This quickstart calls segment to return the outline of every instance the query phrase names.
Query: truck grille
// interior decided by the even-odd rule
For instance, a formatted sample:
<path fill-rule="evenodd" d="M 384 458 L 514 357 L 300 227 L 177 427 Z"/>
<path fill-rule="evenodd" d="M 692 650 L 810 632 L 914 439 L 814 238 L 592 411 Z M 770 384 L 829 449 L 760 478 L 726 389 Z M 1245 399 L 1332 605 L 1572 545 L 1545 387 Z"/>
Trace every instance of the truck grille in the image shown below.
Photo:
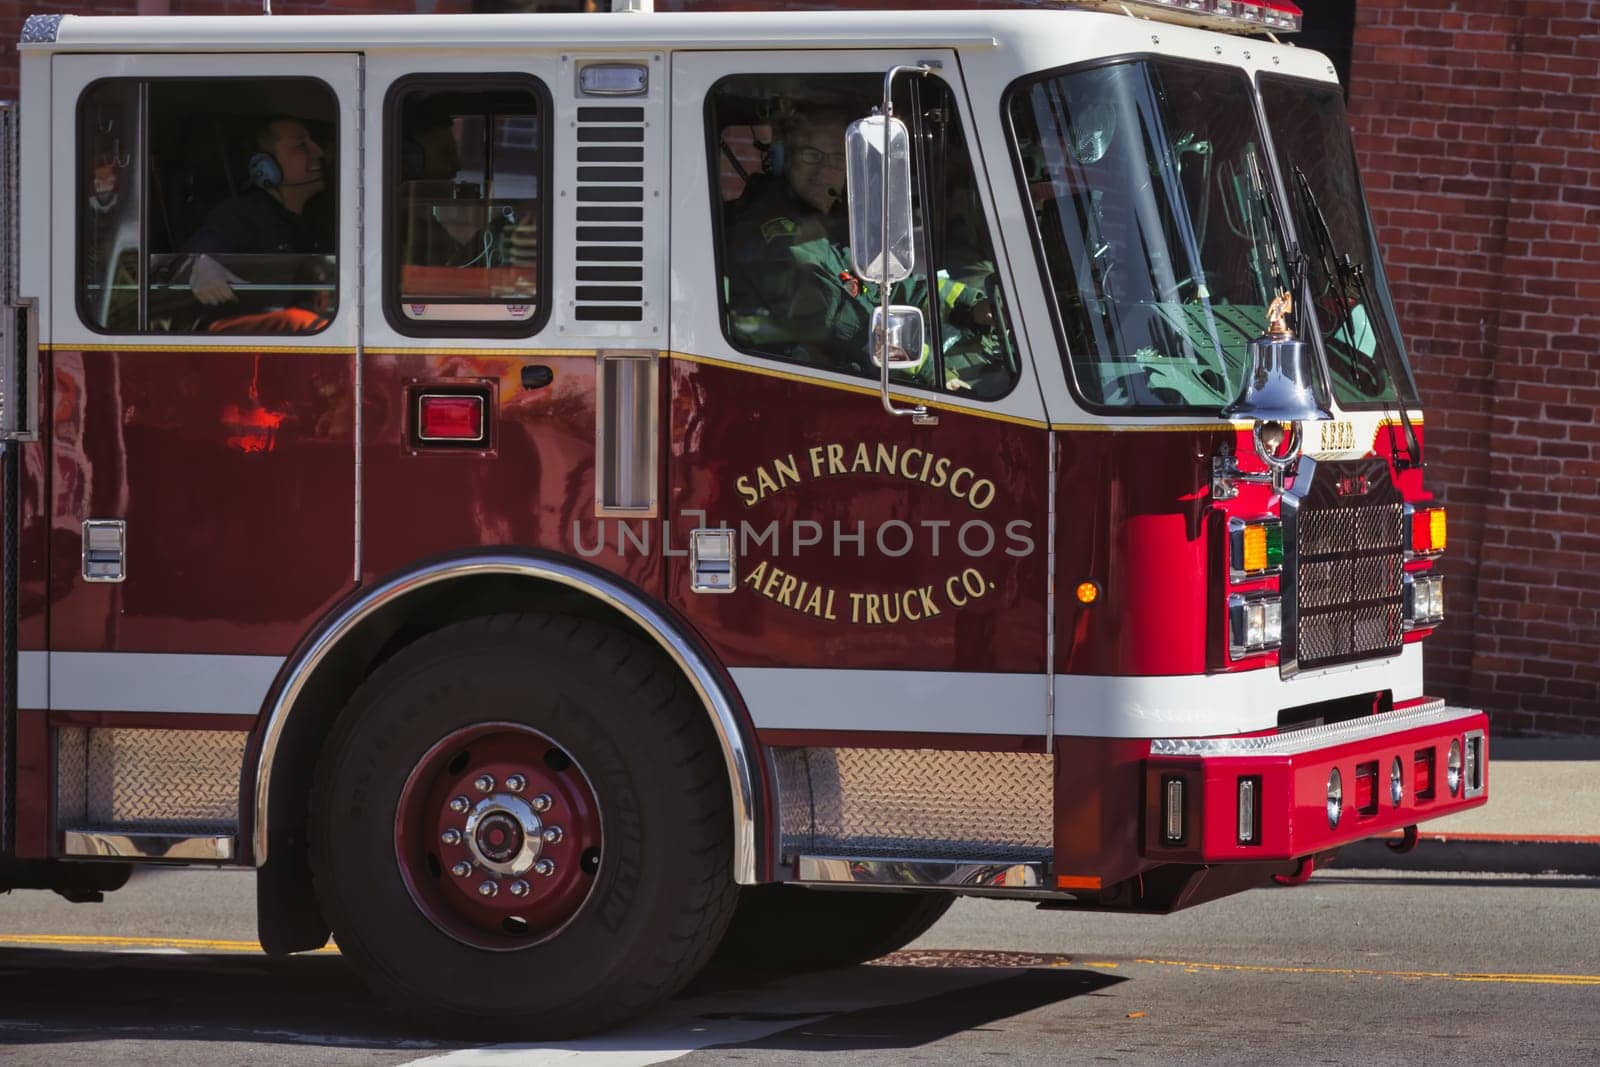
<path fill-rule="evenodd" d="M 1389 476 L 1386 461 L 1317 464 L 1297 508 L 1288 512 L 1294 556 L 1291 567 L 1295 605 L 1289 634 L 1292 642 L 1291 656 L 1285 656 L 1285 669 L 1308 669 L 1398 653 L 1402 641 L 1403 503 Z"/>

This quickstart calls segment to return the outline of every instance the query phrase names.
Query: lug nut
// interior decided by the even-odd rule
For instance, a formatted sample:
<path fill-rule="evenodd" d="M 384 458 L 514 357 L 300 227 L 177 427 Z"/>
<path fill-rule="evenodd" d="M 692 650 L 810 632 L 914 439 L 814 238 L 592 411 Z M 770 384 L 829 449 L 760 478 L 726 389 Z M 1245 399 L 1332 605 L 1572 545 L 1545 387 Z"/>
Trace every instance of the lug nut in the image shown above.
<path fill-rule="evenodd" d="M 486 898 L 495 896 L 498 891 L 498 884 L 494 881 L 490 880 L 480 884 L 477 891 Z"/>
<path fill-rule="evenodd" d="M 531 799 L 530 804 L 534 811 L 541 813 L 547 811 L 552 805 L 552 798 L 547 794 L 539 794 Z"/>
<path fill-rule="evenodd" d="M 478 791 L 486 793 L 492 791 L 495 785 L 495 781 L 492 776 L 485 774 L 475 779 L 474 786 Z"/>
<path fill-rule="evenodd" d="M 548 877 L 554 874 L 556 869 L 556 864 L 551 860 L 547 858 L 542 858 L 535 863 L 533 869 L 536 874 L 544 877 Z"/>
<path fill-rule="evenodd" d="M 463 878 L 470 876 L 472 869 L 472 865 L 465 861 L 458 861 L 451 869 L 453 875 Z"/>
<path fill-rule="evenodd" d="M 521 774 L 515 774 L 510 776 L 506 779 L 504 784 L 506 789 L 513 793 L 520 793 L 526 786 L 526 779 Z"/>
<path fill-rule="evenodd" d="M 452 811 L 459 814 L 464 813 L 470 808 L 470 800 L 465 796 L 457 796 L 451 800 L 449 806 Z"/>
<path fill-rule="evenodd" d="M 542 840 L 547 844 L 553 845 L 559 843 L 563 838 L 564 834 L 562 828 L 558 826 L 550 826 L 543 830 L 542 835 Z"/>
<path fill-rule="evenodd" d="M 527 882 L 520 879 L 511 883 L 508 887 L 509 891 L 512 895 L 520 898 L 528 895 L 530 888 Z"/>
<path fill-rule="evenodd" d="M 441 839 L 442 843 L 449 846 L 453 846 L 459 844 L 461 840 L 461 833 L 457 830 L 452 828 L 444 831 L 441 835 Z"/>

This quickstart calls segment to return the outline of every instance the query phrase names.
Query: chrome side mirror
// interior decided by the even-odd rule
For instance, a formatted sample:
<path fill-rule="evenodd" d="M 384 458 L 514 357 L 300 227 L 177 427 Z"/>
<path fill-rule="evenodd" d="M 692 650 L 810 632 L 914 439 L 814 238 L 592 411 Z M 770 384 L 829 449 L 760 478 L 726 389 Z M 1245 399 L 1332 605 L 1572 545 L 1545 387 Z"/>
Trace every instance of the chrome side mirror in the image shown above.
<path fill-rule="evenodd" d="M 891 305 L 887 308 L 874 308 L 871 324 L 873 366 L 883 366 L 883 353 L 887 353 L 887 365 L 890 370 L 914 370 L 922 365 L 925 359 L 925 324 L 921 309 L 913 305 Z"/>
<path fill-rule="evenodd" d="M 909 277 L 914 268 L 909 131 L 902 120 L 879 113 L 852 123 L 846 131 L 846 171 L 851 257 L 854 272 L 859 279 L 877 285 L 891 285 Z"/>

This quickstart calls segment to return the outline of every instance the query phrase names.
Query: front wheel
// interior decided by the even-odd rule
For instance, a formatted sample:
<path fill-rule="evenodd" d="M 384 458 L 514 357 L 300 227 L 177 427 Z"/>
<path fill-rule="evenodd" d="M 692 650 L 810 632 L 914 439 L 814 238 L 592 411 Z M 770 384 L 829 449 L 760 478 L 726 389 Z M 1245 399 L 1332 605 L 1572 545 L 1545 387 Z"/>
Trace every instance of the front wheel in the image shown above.
<path fill-rule="evenodd" d="M 726 772 L 706 715 L 675 670 L 652 646 L 598 623 L 562 616 L 519 615 L 475 620 L 446 628 L 398 652 L 360 688 L 342 715 L 318 765 L 313 797 L 311 856 L 317 893 L 342 950 L 386 1003 L 434 1029 L 555 1036 L 598 1029 L 643 1011 L 687 983 L 716 946 L 736 899 L 731 874 L 731 823 Z"/>

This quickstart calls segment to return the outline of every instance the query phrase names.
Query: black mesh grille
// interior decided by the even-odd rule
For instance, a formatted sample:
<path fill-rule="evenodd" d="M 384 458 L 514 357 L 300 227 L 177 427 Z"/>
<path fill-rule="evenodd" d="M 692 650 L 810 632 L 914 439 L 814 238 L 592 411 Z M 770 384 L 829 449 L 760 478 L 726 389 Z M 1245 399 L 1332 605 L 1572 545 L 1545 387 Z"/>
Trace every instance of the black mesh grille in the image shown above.
<path fill-rule="evenodd" d="M 1356 463 L 1324 463 L 1315 470 L 1314 481 L 1295 514 L 1293 577 L 1296 601 L 1293 659 L 1302 670 L 1398 652 L 1402 639 L 1403 504 L 1390 479 L 1386 462 Z"/>

